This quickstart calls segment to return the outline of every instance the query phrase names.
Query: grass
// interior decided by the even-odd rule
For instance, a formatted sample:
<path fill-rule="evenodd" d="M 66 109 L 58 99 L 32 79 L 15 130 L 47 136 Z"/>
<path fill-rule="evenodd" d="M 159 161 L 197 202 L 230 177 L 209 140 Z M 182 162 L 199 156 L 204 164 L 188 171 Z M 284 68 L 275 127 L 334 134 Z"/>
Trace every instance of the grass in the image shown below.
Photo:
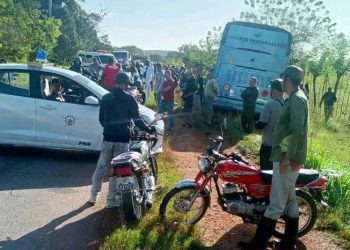
<path fill-rule="evenodd" d="M 180 175 L 174 166 L 174 159 L 171 153 L 168 149 L 169 144 L 169 140 L 165 140 L 165 152 L 157 158 L 159 170 L 159 182 L 162 187 L 157 193 L 153 207 L 138 223 L 125 225 L 115 231 L 112 235 L 108 237 L 100 248 L 101 250 L 118 249 L 128 250 L 141 249 L 162 249 L 166 250 L 173 249 L 205 249 L 199 238 L 199 234 L 196 228 L 177 225 L 170 223 L 165 224 L 161 222 L 158 213 L 159 206 L 162 198 L 175 184 L 181 177 Z"/>

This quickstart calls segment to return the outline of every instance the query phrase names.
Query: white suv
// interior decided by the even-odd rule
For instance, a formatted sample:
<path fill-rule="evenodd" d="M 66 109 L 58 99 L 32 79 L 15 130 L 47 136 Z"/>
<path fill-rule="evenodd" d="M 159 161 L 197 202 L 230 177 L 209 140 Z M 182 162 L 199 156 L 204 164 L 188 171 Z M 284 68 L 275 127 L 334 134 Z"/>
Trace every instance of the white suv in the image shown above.
<path fill-rule="evenodd" d="M 0 64 L 0 144 L 66 149 L 71 150 L 76 150 L 99 151 L 101 147 L 102 137 L 102 128 L 98 121 L 99 113 L 99 103 L 102 97 L 108 92 L 97 84 L 78 73 L 68 70 L 51 66 L 35 66 L 23 64 Z M 51 96 L 53 79 L 57 79 L 65 93 L 63 101 L 52 100 Z M 145 122 L 149 122 L 154 119 L 156 113 L 144 106 L 139 105 L 140 113 Z M 159 135 L 157 143 L 153 147 L 153 152 L 162 152 L 162 147 L 163 137 Z M 156 123 L 157 131 L 164 131 L 164 123 L 160 121 Z"/>
<path fill-rule="evenodd" d="M 93 58 L 96 57 L 97 57 L 100 64 L 103 68 L 108 62 L 111 57 L 116 65 L 117 61 L 114 55 L 110 53 L 89 52 L 84 52 L 82 51 L 78 53 L 77 56 L 80 56 L 82 59 L 82 67 L 87 70 L 89 70 L 89 66 L 93 63 Z"/>

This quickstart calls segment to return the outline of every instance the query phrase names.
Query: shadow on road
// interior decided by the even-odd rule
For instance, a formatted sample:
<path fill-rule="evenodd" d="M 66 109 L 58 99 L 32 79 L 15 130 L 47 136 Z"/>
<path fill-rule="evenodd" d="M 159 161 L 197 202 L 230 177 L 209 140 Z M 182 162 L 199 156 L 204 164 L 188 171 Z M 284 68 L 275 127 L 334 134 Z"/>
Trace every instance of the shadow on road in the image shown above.
<path fill-rule="evenodd" d="M 48 224 L 29 233 L 15 240 L 9 238 L 4 241 L 0 241 L 0 249 L 97 249 L 103 239 L 112 233 L 115 229 L 121 225 L 121 216 L 119 210 L 113 209 L 103 209 L 89 215 L 79 220 L 66 224 L 67 221 L 78 215 L 90 207 L 87 203 L 85 205 L 67 214 L 53 220 Z"/>
<path fill-rule="evenodd" d="M 5 190 L 31 189 L 52 188 L 77 187 L 86 186 L 91 184 L 91 177 L 95 168 L 98 156 L 96 153 L 91 154 L 75 152 L 70 152 L 50 150 L 25 148 L 9 147 L 0 146 L 0 191 Z"/>

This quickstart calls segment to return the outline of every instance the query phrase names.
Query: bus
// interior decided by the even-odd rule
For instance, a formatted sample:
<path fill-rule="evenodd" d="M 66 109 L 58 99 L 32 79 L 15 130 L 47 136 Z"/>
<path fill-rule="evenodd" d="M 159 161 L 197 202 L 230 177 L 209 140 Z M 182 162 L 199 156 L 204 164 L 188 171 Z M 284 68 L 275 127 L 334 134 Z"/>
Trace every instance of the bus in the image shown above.
<path fill-rule="evenodd" d="M 267 101 L 270 100 L 270 81 L 279 77 L 280 73 L 282 73 L 288 64 L 291 51 L 292 38 L 291 33 L 283 29 L 266 25 L 236 21 L 227 24 L 222 37 L 215 69 L 215 75 L 218 82 L 219 89 L 217 97 L 214 100 L 214 108 L 219 109 L 233 110 L 241 112 L 243 109 L 243 101 L 240 95 L 243 90 L 249 86 L 249 79 L 253 76 L 257 78 L 259 93 L 256 106 L 256 113 L 260 114 Z"/>

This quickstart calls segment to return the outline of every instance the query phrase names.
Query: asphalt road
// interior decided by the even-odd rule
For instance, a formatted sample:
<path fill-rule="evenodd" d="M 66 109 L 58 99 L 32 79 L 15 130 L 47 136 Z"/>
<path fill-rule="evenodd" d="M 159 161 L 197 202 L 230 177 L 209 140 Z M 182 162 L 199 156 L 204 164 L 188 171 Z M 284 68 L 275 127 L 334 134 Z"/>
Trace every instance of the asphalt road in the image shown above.
<path fill-rule="evenodd" d="M 89 197 L 91 184 L 91 178 L 98 156 L 79 153 L 71 153 L 28 149 L 6 148 L 0 147 L 0 249 L 94 249 L 99 245 L 99 240 L 104 238 L 110 232 L 103 225 L 106 221 L 111 219 L 111 211 L 104 208 L 103 194 L 96 207 L 89 207 L 86 203 Z M 107 190 L 105 182 L 102 190 Z M 113 218 L 116 213 L 112 213 Z"/>

